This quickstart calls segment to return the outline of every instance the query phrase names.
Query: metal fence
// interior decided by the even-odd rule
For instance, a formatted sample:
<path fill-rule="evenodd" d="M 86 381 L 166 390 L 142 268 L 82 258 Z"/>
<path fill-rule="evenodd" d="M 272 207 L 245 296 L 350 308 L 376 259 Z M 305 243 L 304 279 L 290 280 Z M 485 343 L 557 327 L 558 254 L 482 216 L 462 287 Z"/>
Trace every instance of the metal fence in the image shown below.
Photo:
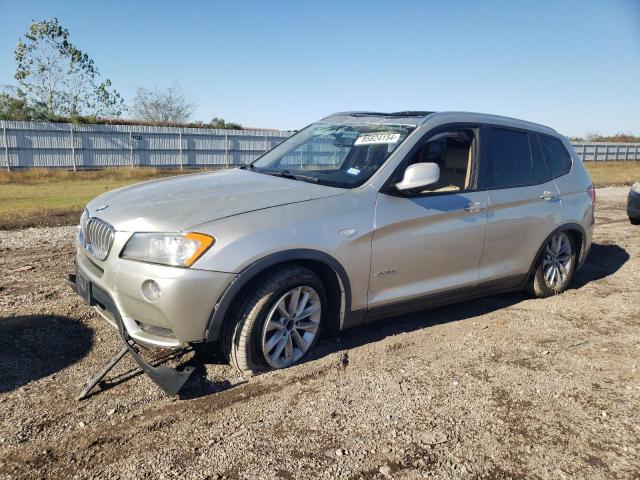
<path fill-rule="evenodd" d="M 117 166 L 143 166 L 188 168 L 209 166 L 226 167 L 246 164 L 291 135 L 290 131 L 254 130 L 235 130 L 117 125 L 85 125 L 27 122 L 0 121 L 2 137 L 2 164 L 8 169 L 39 167 L 78 169 L 90 169 Z M 640 161 L 640 144 L 589 143 L 577 142 L 573 144 L 583 161 Z"/>
<path fill-rule="evenodd" d="M 629 161 L 640 161 L 640 143 L 615 143 L 593 142 L 571 142 L 574 148 L 583 162 L 592 162 Z"/>
<path fill-rule="evenodd" d="M 86 125 L 27 122 L 0 121 L 3 163 L 6 169 L 40 167 L 78 169 L 90 169 L 117 166 L 191 167 L 217 166 L 224 167 L 245 164 L 276 145 L 289 136 L 292 132 L 265 130 L 237 130 L 118 125 Z"/>

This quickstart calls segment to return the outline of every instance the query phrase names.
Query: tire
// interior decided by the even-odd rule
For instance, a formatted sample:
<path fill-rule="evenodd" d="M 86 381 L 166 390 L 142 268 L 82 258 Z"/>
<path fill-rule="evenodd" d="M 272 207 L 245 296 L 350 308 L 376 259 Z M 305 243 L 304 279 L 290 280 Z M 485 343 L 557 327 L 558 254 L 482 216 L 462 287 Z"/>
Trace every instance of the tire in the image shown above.
<path fill-rule="evenodd" d="M 629 217 L 629 220 L 632 225 L 640 225 L 640 218 L 638 217 Z"/>
<path fill-rule="evenodd" d="M 571 236 L 568 232 L 558 232 L 551 237 L 544 246 L 527 286 L 528 292 L 535 297 L 543 298 L 559 294 L 566 290 L 572 279 L 577 263 L 577 256 L 576 247 Z"/>
<path fill-rule="evenodd" d="M 239 308 L 229 322 L 225 332 L 224 348 L 230 364 L 236 368 L 245 376 L 251 376 L 270 370 L 288 367 L 300 361 L 313 347 L 317 341 L 326 311 L 326 298 L 323 284 L 316 274 L 305 268 L 297 266 L 283 267 L 271 273 L 260 282 L 250 295 L 249 299 Z M 296 298 L 297 313 L 293 303 Z M 306 297 L 308 302 L 303 305 Z"/>

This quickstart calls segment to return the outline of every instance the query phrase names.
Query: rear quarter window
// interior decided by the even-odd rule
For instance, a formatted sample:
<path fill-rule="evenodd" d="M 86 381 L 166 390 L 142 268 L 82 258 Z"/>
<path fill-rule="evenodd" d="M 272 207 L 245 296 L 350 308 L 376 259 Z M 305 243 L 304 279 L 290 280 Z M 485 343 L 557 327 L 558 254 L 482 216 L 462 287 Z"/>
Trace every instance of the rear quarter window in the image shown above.
<path fill-rule="evenodd" d="M 555 138 L 542 135 L 538 135 L 541 147 L 552 178 L 556 178 L 569 172 L 571 168 L 571 156 L 561 141 Z"/>

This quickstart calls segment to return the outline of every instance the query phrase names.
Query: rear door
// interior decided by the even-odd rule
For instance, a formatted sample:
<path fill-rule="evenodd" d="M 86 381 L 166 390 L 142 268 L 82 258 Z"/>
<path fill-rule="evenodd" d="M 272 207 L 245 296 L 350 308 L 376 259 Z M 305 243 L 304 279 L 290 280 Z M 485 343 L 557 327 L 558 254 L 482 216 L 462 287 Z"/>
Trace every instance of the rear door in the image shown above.
<path fill-rule="evenodd" d="M 479 283 L 501 279 L 517 281 L 527 273 L 538 250 L 546 238 L 561 221 L 561 203 L 558 189 L 548 171 L 536 134 L 523 130 L 487 125 L 485 139 L 486 155 L 480 182 L 488 190 L 489 206 L 486 240 L 479 267 Z"/>

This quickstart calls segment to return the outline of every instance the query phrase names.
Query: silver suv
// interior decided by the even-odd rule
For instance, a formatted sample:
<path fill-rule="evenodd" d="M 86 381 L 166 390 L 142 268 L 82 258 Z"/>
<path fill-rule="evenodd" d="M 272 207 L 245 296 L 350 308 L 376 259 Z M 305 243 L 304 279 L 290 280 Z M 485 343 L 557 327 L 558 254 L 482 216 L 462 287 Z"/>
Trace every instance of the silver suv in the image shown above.
<path fill-rule="evenodd" d="M 217 342 L 235 367 L 248 374 L 295 365 L 312 349 L 322 330 L 340 330 L 383 317 L 500 292 L 525 289 L 538 298 L 563 292 L 590 249 L 594 223 L 595 192 L 588 174 L 567 139 L 551 128 L 519 120 L 484 114 L 448 112 L 336 113 L 303 129 L 249 165 L 236 169 L 156 180 L 108 192 L 89 203 L 81 219 L 73 287 L 129 340 L 144 345 L 177 348 L 201 342 Z"/>

